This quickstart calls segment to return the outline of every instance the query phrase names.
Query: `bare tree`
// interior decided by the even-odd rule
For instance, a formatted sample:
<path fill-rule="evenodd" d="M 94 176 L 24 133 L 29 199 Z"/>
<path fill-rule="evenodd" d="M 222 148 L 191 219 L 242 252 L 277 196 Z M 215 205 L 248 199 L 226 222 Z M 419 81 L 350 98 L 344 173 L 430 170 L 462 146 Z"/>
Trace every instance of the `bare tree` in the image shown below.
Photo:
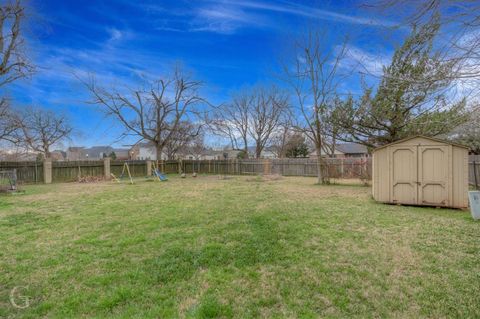
<path fill-rule="evenodd" d="M 260 86 L 252 90 L 250 100 L 253 102 L 250 104 L 249 113 L 250 122 L 247 128 L 248 134 L 255 143 L 255 157 L 260 158 L 263 150 L 270 140 L 274 132 L 279 129 L 280 125 L 285 121 L 289 110 L 289 98 L 287 94 L 280 92 L 275 86 L 267 87 L 262 87 Z"/>
<path fill-rule="evenodd" d="M 16 120 L 16 115 L 12 112 L 6 99 L 0 99 L 0 141 L 14 142 L 15 140 L 14 134 L 18 128 L 18 123 Z"/>
<path fill-rule="evenodd" d="M 177 128 L 166 142 L 164 148 L 167 158 L 171 160 L 176 158 L 175 157 L 180 151 L 184 151 L 186 147 L 190 145 L 201 132 L 202 126 L 197 124 L 192 123 L 188 121 L 182 121 L 178 124 Z"/>
<path fill-rule="evenodd" d="M 22 36 L 22 28 L 25 18 L 25 12 L 24 8 L 19 1 L 8 1 L 0 5 L 0 88 L 20 78 L 29 76 L 33 73 L 34 68 L 25 55 L 24 46 L 24 40 Z M 17 128 L 16 123 L 15 116 L 11 110 L 8 99 L 4 96 L 0 96 L 0 140 L 4 140 L 12 142 L 14 138 L 13 134 Z"/>
<path fill-rule="evenodd" d="M 296 98 L 295 110 L 299 120 L 295 128 L 301 131 L 311 140 L 314 145 L 317 156 L 317 171 L 318 183 L 328 183 L 328 178 L 322 174 L 322 151 L 329 142 L 330 135 L 328 121 L 338 98 L 338 88 L 347 75 L 339 72 L 342 60 L 346 54 L 346 41 L 336 47 L 327 46 L 326 33 L 315 29 L 308 29 L 303 38 L 295 42 L 293 63 L 284 63 L 284 70 L 285 79 L 292 88 Z"/>
<path fill-rule="evenodd" d="M 204 155 L 207 150 L 207 149 L 204 142 L 204 136 L 203 132 L 199 132 L 201 133 L 194 137 L 192 141 L 186 145 L 185 146 L 183 150 L 182 150 L 185 155 L 191 155 L 194 159 L 199 160 L 201 159 L 202 155 Z"/>
<path fill-rule="evenodd" d="M 162 151 L 169 141 L 175 136 L 182 122 L 197 115 L 198 106 L 208 102 L 198 93 L 203 83 L 191 79 L 183 73 L 177 66 L 172 75 L 155 81 L 145 88 L 137 89 L 128 89 L 127 94 L 115 88 L 110 90 L 97 86 L 93 78 L 84 84 L 93 96 L 92 103 L 103 107 L 107 113 L 120 123 L 125 129 L 124 135 L 133 135 L 150 142 L 155 146 L 157 159 L 161 158 Z"/>
<path fill-rule="evenodd" d="M 213 110 L 213 116 L 206 121 L 208 124 L 212 132 L 216 135 L 224 137 L 229 139 L 232 149 L 243 149 L 247 157 L 248 155 L 248 139 L 250 119 L 250 110 L 253 103 L 253 97 L 246 91 L 241 91 L 234 95 L 231 103 L 220 105 Z"/>
<path fill-rule="evenodd" d="M 294 132 L 292 126 L 290 122 L 285 122 L 280 125 L 278 129 L 274 132 L 270 143 L 270 147 L 275 156 L 279 158 L 283 158 L 286 157 L 286 153 L 287 143 L 289 139 Z"/>
<path fill-rule="evenodd" d="M 210 127 L 215 134 L 228 138 L 233 149 L 242 149 L 248 158 L 248 142 L 252 140 L 255 144 L 255 157 L 259 158 L 263 150 L 270 140 L 273 134 L 285 119 L 289 109 L 288 96 L 275 87 L 258 86 L 252 88 L 244 89 L 238 92 L 234 95 L 231 103 L 222 105 L 216 108 L 212 119 L 208 121 Z"/>
<path fill-rule="evenodd" d="M 17 133 L 17 137 L 18 143 L 25 145 L 27 149 L 40 153 L 46 158 L 50 158 L 51 147 L 56 144 L 68 138 L 71 134 L 73 130 L 66 117 L 52 111 L 48 111 L 41 109 L 31 108 L 24 111 L 18 119 L 18 123 L 19 129 Z"/>
<path fill-rule="evenodd" d="M 31 75 L 34 69 L 25 54 L 24 47 L 24 40 L 22 36 L 22 26 L 25 16 L 25 11 L 20 1 L 6 1 L 8 2 L 0 6 L 0 87 L 21 78 Z"/>

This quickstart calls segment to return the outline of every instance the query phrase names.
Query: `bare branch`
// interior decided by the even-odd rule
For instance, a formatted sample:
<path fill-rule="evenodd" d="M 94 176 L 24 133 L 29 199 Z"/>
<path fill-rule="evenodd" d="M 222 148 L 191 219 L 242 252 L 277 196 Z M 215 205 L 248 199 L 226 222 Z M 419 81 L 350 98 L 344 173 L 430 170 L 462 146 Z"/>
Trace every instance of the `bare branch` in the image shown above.
<path fill-rule="evenodd" d="M 191 117 L 195 117 L 200 105 L 209 104 L 198 92 L 203 83 L 191 80 L 176 67 L 171 76 L 159 79 L 149 84 L 147 88 L 133 89 L 128 89 L 126 93 L 115 88 L 108 90 L 97 85 L 93 76 L 86 81 L 81 80 L 93 97 L 91 103 L 102 107 L 105 112 L 120 123 L 128 133 L 136 136 L 141 140 L 149 141 L 156 147 L 157 159 L 160 159 L 164 148 L 178 138 L 184 130 L 186 121 Z"/>

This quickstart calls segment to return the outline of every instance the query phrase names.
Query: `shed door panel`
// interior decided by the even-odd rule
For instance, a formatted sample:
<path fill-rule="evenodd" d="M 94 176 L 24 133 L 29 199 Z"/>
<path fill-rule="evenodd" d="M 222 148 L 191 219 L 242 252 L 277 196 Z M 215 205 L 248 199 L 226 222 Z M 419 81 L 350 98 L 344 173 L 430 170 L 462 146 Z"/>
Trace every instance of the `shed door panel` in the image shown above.
<path fill-rule="evenodd" d="M 417 146 L 398 146 L 396 147 L 392 147 L 392 181 L 393 181 L 391 194 L 393 202 L 408 204 L 417 204 L 418 187 L 417 182 Z"/>
<path fill-rule="evenodd" d="M 448 164 L 449 160 L 448 155 L 448 147 L 444 146 L 420 146 L 418 150 L 418 165 L 419 169 L 418 173 L 419 189 L 419 194 L 418 196 L 419 204 L 444 206 L 448 204 Z"/>

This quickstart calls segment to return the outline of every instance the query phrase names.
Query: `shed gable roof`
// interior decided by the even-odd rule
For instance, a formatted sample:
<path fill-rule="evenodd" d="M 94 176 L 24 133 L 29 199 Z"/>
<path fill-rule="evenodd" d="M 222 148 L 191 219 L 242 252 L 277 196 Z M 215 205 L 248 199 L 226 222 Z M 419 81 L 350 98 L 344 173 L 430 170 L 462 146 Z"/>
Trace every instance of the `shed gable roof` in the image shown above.
<path fill-rule="evenodd" d="M 459 147 L 466 148 L 464 149 L 469 149 L 468 147 L 460 144 L 451 142 L 449 141 L 427 136 L 421 135 L 417 135 L 409 137 L 390 143 L 376 148 L 372 151 L 374 152 L 380 149 L 382 149 L 389 146 L 399 144 L 413 139 L 420 138 L 426 139 L 429 140 L 436 142 L 452 145 Z"/>

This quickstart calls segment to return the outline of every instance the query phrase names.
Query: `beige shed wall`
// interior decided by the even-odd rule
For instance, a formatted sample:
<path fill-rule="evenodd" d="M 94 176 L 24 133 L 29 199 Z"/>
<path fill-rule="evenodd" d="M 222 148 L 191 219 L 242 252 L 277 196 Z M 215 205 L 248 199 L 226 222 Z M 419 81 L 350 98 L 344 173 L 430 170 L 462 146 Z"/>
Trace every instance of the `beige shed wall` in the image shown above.
<path fill-rule="evenodd" d="M 389 147 L 378 150 L 374 153 L 373 164 L 373 168 L 374 177 L 373 175 L 374 183 L 373 181 L 374 195 L 374 199 L 381 202 L 390 202 L 389 193 L 390 178 L 389 169 Z"/>
<path fill-rule="evenodd" d="M 469 188 L 468 183 L 468 151 L 462 147 L 453 146 L 452 184 L 453 207 L 464 208 L 468 207 L 468 192 Z"/>
<path fill-rule="evenodd" d="M 417 137 L 411 139 L 375 150 L 373 154 L 373 198 L 380 202 L 393 203 L 392 192 L 392 175 L 393 167 L 392 150 L 405 147 L 416 147 L 411 149 L 416 150 L 422 146 L 439 146 L 446 151 L 447 156 L 444 158 L 446 173 L 445 171 L 446 201 L 446 206 L 458 208 L 464 208 L 468 207 L 468 150 L 462 147 L 422 137 Z M 415 170 L 418 174 L 420 162 L 417 159 Z M 420 198 L 417 204 L 421 205 Z M 412 170 L 412 167 L 407 170 Z"/>

